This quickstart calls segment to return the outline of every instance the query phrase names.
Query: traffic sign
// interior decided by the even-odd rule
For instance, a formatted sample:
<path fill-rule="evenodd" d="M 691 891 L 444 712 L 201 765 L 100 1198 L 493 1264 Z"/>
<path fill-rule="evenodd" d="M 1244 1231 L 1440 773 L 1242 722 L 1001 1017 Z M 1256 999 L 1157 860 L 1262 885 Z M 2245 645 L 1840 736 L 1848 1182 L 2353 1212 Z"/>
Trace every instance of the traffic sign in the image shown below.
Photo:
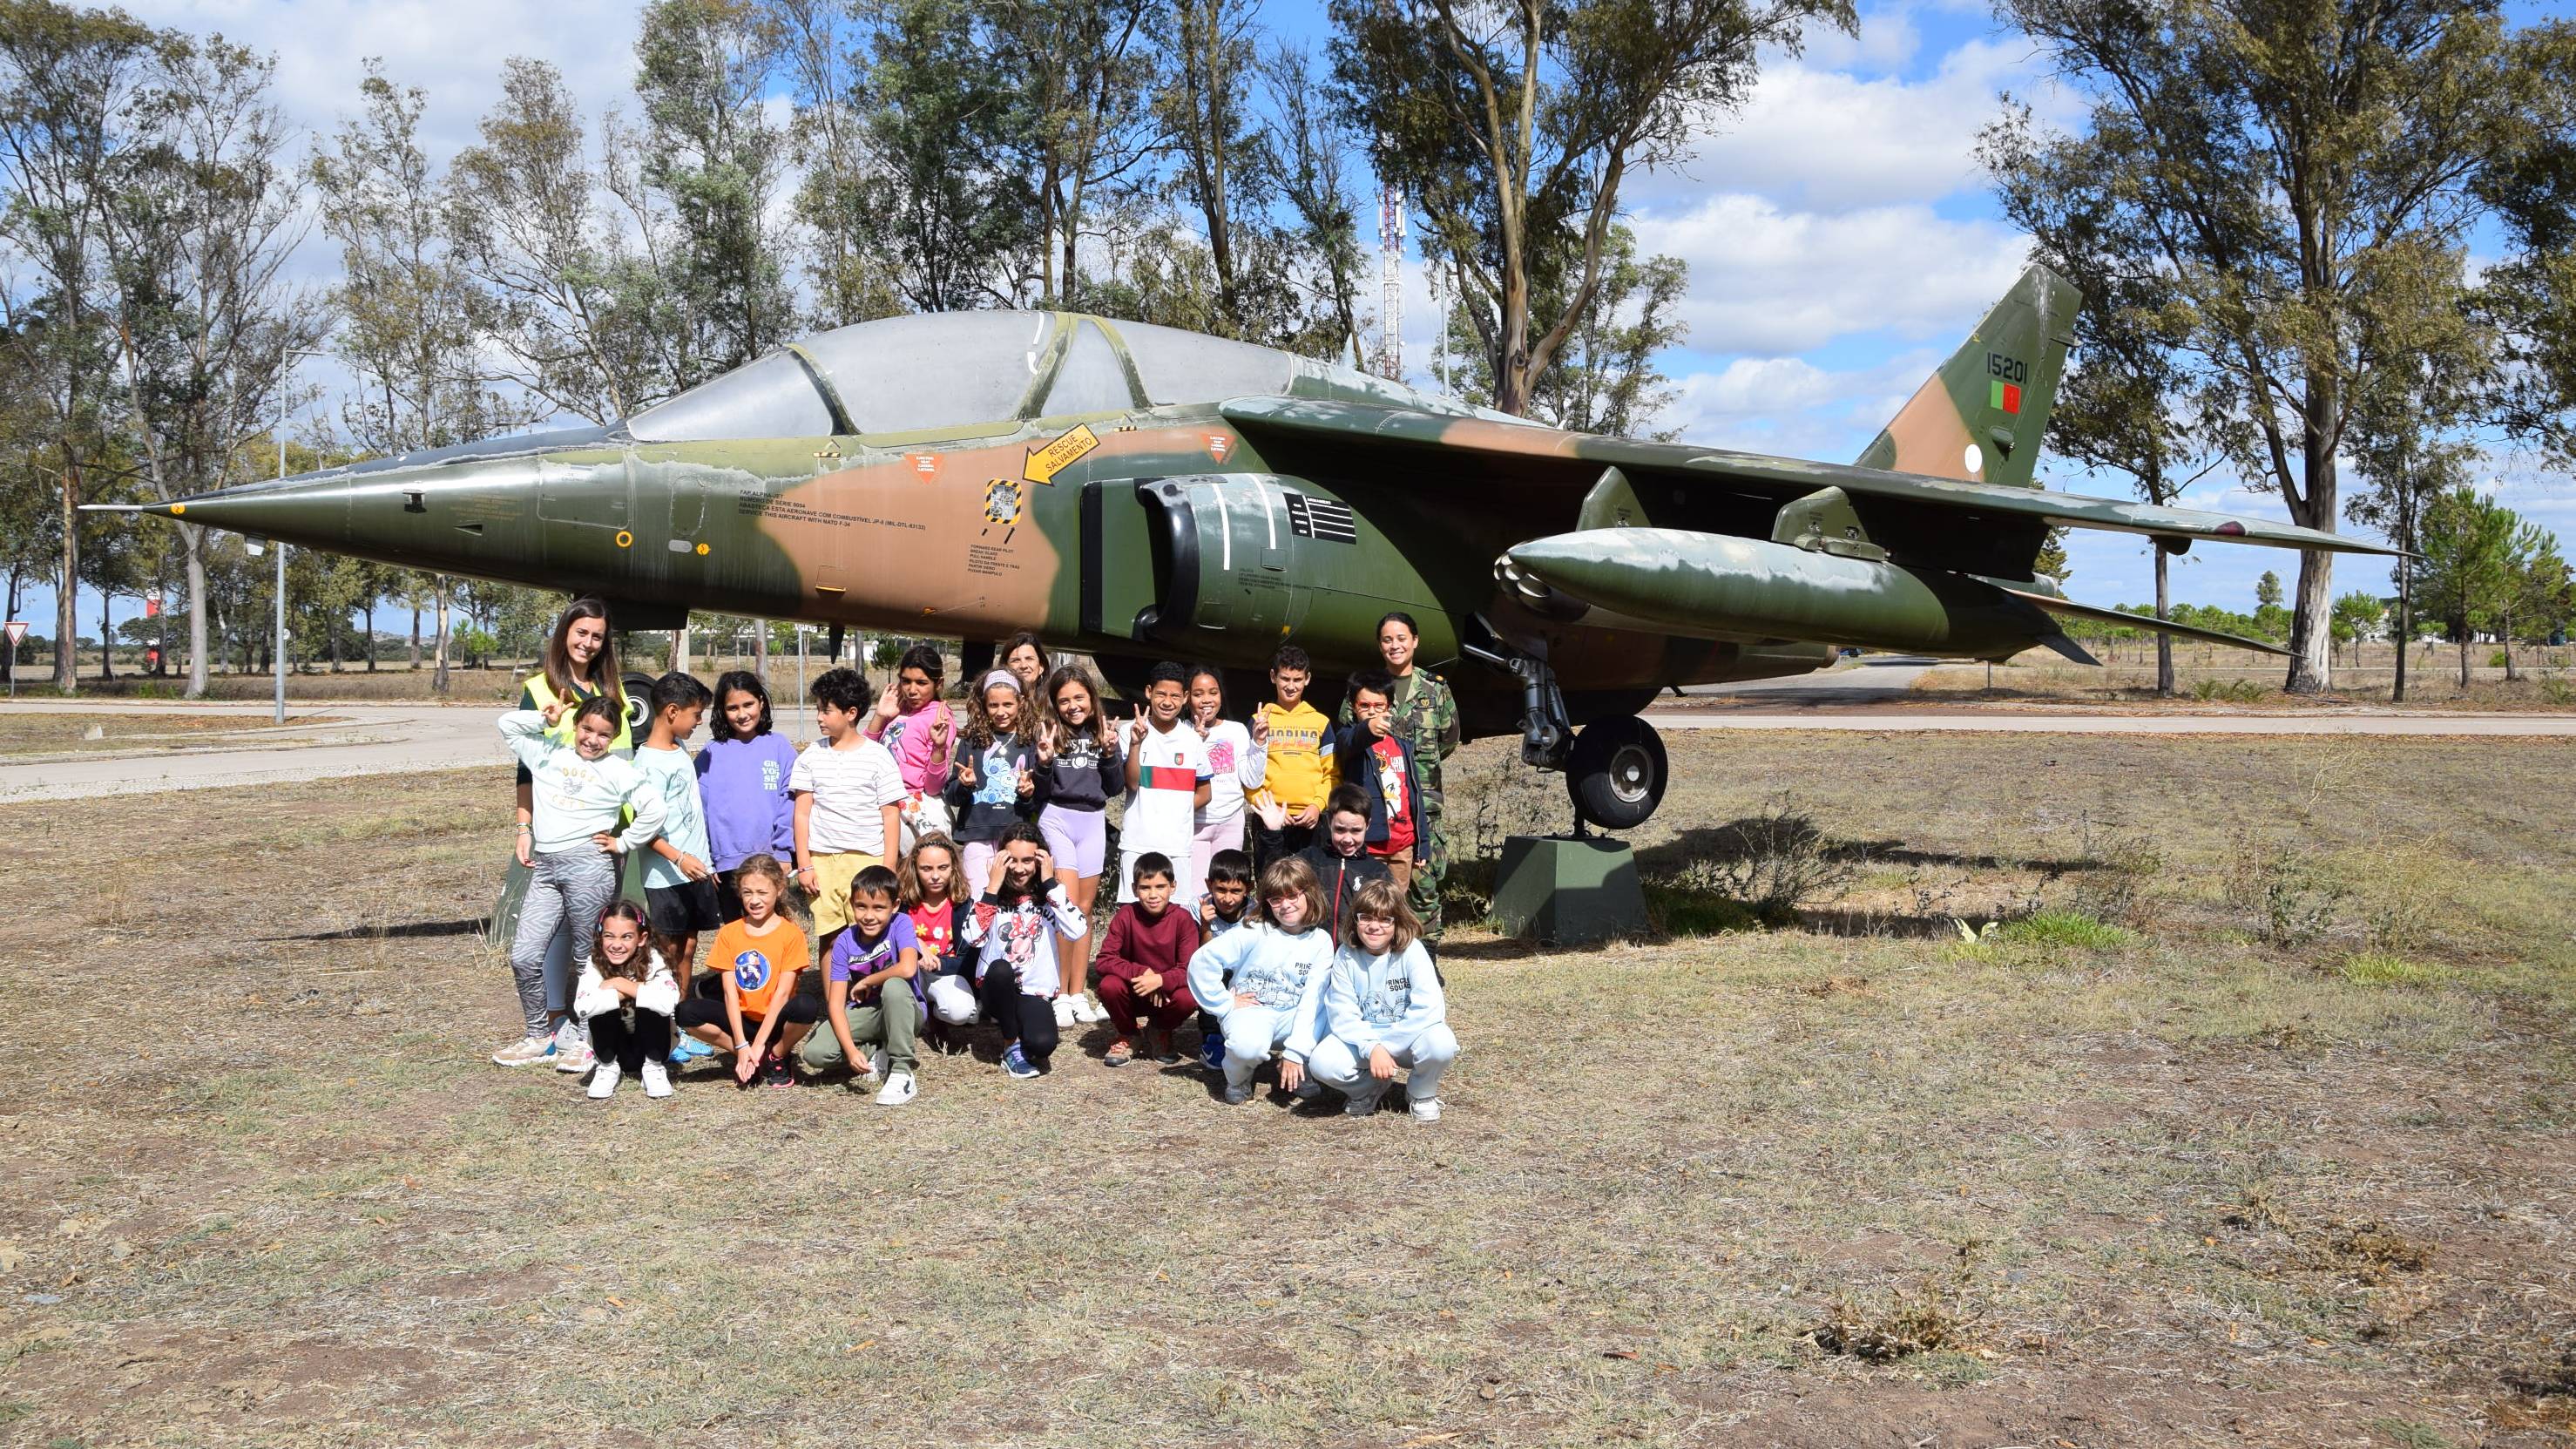
<path fill-rule="evenodd" d="M 11 620 L 5 622 L 5 634 L 8 645 L 13 649 L 22 642 L 29 629 L 28 622 L 19 620 Z"/>

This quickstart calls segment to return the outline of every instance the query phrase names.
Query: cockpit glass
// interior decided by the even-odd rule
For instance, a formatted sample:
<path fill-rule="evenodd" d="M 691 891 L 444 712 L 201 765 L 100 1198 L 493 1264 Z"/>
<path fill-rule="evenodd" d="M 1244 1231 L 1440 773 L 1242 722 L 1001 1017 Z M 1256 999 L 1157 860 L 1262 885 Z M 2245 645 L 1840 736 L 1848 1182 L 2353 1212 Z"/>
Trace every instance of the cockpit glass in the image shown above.
<path fill-rule="evenodd" d="M 903 433 L 1012 420 L 1044 360 L 1043 348 L 1051 321 L 1045 314 L 1028 312 L 953 312 L 889 318 L 819 334 L 801 344 L 832 383 L 844 408 L 861 434 Z"/>
<path fill-rule="evenodd" d="M 1294 364 L 1289 355 L 1252 345 L 1150 324 L 1119 323 L 1119 331 L 1140 374 L 1150 401 L 1157 405 L 1287 392 Z"/>
<path fill-rule="evenodd" d="M 1128 410 L 1135 405 L 1124 370 L 1114 350 L 1097 322 L 1082 321 L 1052 382 L 1040 415 L 1059 416 Z"/>
<path fill-rule="evenodd" d="M 627 424 L 630 435 L 643 442 L 669 442 L 827 436 L 834 431 L 830 410 L 801 362 L 789 353 L 780 350 L 636 414 Z"/>

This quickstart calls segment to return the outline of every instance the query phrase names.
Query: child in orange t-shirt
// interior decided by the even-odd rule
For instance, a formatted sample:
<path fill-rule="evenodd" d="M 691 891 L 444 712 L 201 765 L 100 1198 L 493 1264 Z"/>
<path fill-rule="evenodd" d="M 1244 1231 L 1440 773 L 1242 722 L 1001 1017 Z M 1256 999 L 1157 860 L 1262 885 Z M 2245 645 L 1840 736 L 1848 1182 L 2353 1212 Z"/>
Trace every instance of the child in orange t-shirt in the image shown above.
<path fill-rule="evenodd" d="M 674 1022 L 708 1044 L 733 1051 L 737 1082 L 748 1087 L 757 1076 L 770 1087 L 795 1085 L 786 1059 L 825 1012 L 818 974 L 810 970 L 810 949 L 804 933 L 778 910 L 787 886 L 786 872 L 772 856 L 756 855 L 745 860 L 735 874 L 744 916 L 723 926 L 714 937 L 707 960 L 711 969 L 701 975 L 691 997 L 678 1005 Z"/>

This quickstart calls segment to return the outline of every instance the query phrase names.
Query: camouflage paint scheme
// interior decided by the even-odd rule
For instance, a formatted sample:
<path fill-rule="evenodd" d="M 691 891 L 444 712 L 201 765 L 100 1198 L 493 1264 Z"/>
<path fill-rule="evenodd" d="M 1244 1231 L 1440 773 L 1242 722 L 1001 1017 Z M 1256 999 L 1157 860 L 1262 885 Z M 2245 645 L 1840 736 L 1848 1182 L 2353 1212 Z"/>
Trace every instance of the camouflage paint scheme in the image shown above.
<path fill-rule="evenodd" d="M 1421 621 L 1421 660 L 1451 680 L 1470 737 L 1512 728 L 1525 694 L 1495 654 L 1546 659 L 1575 722 L 1634 712 L 1667 686 L 1808 672 L 1846 643 L 1994 658 L 2049 639 L 2056 589 L 2030 567 L 2049 527 L 2062 524 L 2150 534 L 2177 548 L 2199 538 L 2373 552 L 2365 543 L 2254 520 L 2053 493 L 2029 484 L 2079 298 L 2036 267 L 1852 466 L 1575 434 L 1536 426 L 1327 364 L 1166 329 L 1065 313 L 974 313 L 892 319 L 820 335 L 609 428 L 501 439 L 238 488 L 141 510 L 390 563 L 607 597 L 620 628 L 676 628 L 688 608 L 982 640 L 1026 628 L 1107 663 L 1173 657 L 1257 670 L 1289 639 L 1315 655 L 1322 681 L 1376 662 L 1375 622 L 1397 608 Z M 900 394 L 919 416 L 872 421 L 870 407 Z M 777 418 L 811 420 L 790 433 L 738 436 Z"/>

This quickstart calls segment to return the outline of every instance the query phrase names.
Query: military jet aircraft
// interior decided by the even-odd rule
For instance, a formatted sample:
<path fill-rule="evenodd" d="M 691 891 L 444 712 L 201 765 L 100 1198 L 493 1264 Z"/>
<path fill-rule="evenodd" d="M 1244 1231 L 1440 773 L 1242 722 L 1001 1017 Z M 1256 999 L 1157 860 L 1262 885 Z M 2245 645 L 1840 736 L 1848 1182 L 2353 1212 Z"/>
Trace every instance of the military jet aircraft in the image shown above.
<path fill-rule="evenodd" d="M 2269 646 L 2070 603 L 2032 565 L 2050 529 L 2064 525 L 2144 534 L 2177 553 L 2199 540 L 2384 553 L 2360 541 L 2268 522 L 2045 491 L 2032 474 L 2080 298 L 2064 280 L 2035 265 L 1851 466 L 1559 431 L 1289 353 L 1152 325 L 1060 312 L 971 312 L 891 318 L 817 334 L 610 426 L 500 438 L 223 490 L 141 510 L 389 563 L 604 596 L 620 629 L 676 628 L 693 609 L 987 641 L 1021 628 L 1099 658 L 1115 684 L 1165 656 L 1257 671 L 1285 640 L 1305 646 L 1325 677 L 1373 663 L 1380 616 L 1401 609 L 1420 622 L 1420 657 L 1446 673 L 1470 736 L 1517 730 L 1529 762 L 1566 773 L 1579 816 L 1617 830 L 1643 822 L 1665 792 L 1665 750 L 1638 712 L 1667 687 L 1811 672 L 1848 646 L 1996 660 L 2039 644 L 2091 663 L 2056 621 L 2072 614 L 2265 649 Z"/>

